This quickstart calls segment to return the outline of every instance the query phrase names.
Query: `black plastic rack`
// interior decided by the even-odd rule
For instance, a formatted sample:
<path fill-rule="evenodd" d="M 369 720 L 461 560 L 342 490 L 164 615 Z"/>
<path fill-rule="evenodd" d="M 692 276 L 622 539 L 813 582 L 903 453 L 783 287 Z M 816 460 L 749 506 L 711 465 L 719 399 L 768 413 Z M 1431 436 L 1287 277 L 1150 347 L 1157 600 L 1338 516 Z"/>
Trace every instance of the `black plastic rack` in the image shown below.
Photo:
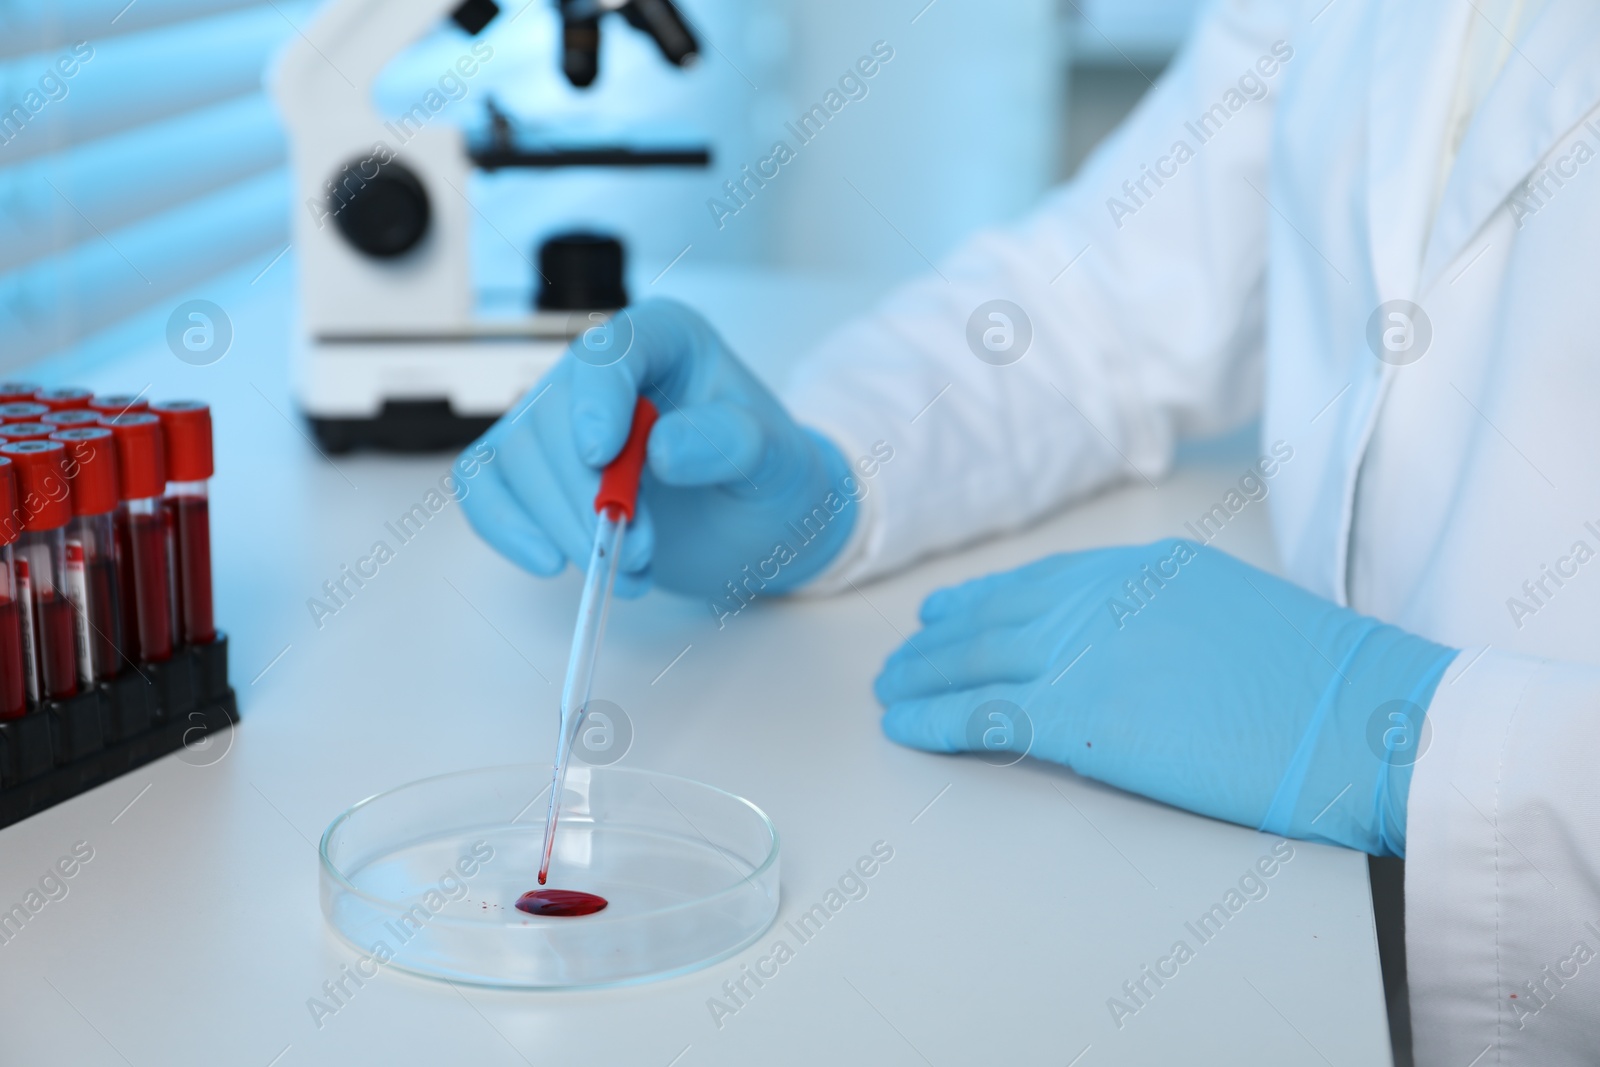
<path fill-rule="evenodd" d="M 221 733 L 239 722 L 236 693 L 228 683 L 227 636 L 219 631 L 213 643 L 176 649 L 172 658 L 161 663 L 142 663 L 118 677 L 65 700 L 46 701 L 20 718 L 0 722 L 0 827 L 6 827 L 173 752 L 187 749 L 198 760 L 211 760 Z"/>

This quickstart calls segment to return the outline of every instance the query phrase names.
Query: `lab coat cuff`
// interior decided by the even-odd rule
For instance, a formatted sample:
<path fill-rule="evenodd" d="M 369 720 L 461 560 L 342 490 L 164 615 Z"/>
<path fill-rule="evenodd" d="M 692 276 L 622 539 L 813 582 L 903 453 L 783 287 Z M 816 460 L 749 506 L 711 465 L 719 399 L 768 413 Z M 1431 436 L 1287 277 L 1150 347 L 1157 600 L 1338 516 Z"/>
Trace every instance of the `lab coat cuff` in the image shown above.
<path fill-rule="evenodd" d="M 1430 1043 L 1417 1048 L 1417 1064 L 1468 1062 L 1501 1039 L 1497 1003 L 1508 994 L 1500 989 L 1501 865 L 1513 859 L 1496 825 L 1502 816 L 1502 776 L 1527 691 L 1546 664 L 1544 660 L 1486 649 L 1464 649 L 1446 673 L 1428 707 L 1423 744 L 1413 771 L 1407 808 L 1406 939 L 1413 1032 Z"/>
<path fill-rule="evenodd" d="M 849 494 L 855 497 L 855 515 L 849 536 L 832 561 L 811 579 L 793 590 L 795 595 L 830 595 L 849 588 L 851 580 L 861 571 L 870 554 L 871 546 L 881 540 L 883 520 L 879 495 L 871 477 L 867 477 L 859 466 L 863 457 L 870 458 L 871 453 L 858 445 L 850 435 L 817 420 L 806 419 L 806 428 L 831 442 L 846 460 L 859 492 Z"/>

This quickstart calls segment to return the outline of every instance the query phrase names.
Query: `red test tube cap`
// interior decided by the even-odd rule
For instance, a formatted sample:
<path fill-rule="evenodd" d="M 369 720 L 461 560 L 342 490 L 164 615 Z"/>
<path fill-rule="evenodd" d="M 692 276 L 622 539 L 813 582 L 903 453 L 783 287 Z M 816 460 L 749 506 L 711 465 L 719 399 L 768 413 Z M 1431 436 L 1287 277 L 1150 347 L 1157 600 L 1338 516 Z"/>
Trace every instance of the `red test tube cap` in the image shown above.
<path fill-rule="evenodd" d="M 36 402 L 44 404 L 52 411 L 57 411 L 86 408 L 93 398 L 92 391 L 84 388 L 69 387 L 42 390 L 35 395 Z"/>
<path fill-rule="evenodd" d="M 46 440 L 61 427 L 41 422 L 16 422 L 0 426 L 0 440 L 8 442 L 38 440 Z"/>
<path fill-rule="evenodd" d="M 176 482 L 199 482 L 211 478 L 214 472 L 211 416 L 209 406 L 201 401 L 172 401 L 152 404 L 149 412 L 159 417 L 165 436 L 168 480 Z"/>
<path fill-rule="evenodd" d="M 100 426 L 62 429 L 50 439 L 62 444 L 66 450 L 71 499 L 74 514 L 80 516 L 105 514 L 114 510 L 120 500 L 117 473 L 117 455 L 112 431 Z"/>
<path fill-rule="evenodd" d="M 20 537 L 21 527 L 17 517 L 17 500 L 14 469 L 10 459 L 0 454 L 0 546 L 12 544 Z"/>
<path fill-rule="evenodd" d="M 31 400 L 41 388 L 37 384 L 25 382 L 8 381 L 0 383 L 0 404 Z"/>
<path fill-rule="evenodd" d="M 43 404 L 30 401 L 15 401 L 0 404 L 0 423 L 27 422 L 36 422 L 43 416 L 49 413 L 51 409 Z"/>
<path fill-rule="evenodd" d="M 87 409 L 66 409 L 68 410 L 53 411 L 41 416 L 38 421 L 64 429 L 71 427 L 84 426 L 98 426 L 101 421 L 100 413 Z"/>
<path fill-rule="evenodd" d="M 107 420 L 104 425 L 113 432 L 121 499 L 128 500 L 161 496 L 165 492 L 166 464 L 161 421 L 157 416 L 147 413 L 128 413 Z"/>
<path fill-rule="evenodd" d="M 148 405 L 141 395 L 131 394 L 96 395 L 88 404 L 88 409 L 104 415 L 117 415 L 126 413 L 147 411 Z"/>
<path fill-rule="evenodd" d="M 66 452 L 62 443 L 45 440 L 34 440 L 0 444 L 0 454 L 10 459 L 15 476 L 15 491 L 24 530 L 51 530 L 64 526 L 73 517 L 65 469 Z"/>

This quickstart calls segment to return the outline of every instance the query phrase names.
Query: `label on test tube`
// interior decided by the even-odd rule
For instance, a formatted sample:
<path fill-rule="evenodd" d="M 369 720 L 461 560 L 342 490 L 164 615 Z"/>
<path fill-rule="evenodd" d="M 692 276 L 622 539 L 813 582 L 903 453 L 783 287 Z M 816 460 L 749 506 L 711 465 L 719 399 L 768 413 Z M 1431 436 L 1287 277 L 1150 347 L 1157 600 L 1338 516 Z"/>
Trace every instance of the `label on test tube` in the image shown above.
<path fill-rule="evenodd" d="M 29 566 L 26 560 L 17 559 L 14 564 L 27 689 L 30 704 L 36 705 L 40 702 L 41 685 L 39 675 L 38 656 Z"/>
<path fill-rule="evenodd" d="M 80 679 L 85 686 L 93 686 L 95 678 L 91 652 L 92 647 L 89 617 L 89 599 L 84 550 L 82 542 L 70 539 L 65 542 L 64 586 L 66 595 L 73 608 L 76 637 L 77 662 Z"/>

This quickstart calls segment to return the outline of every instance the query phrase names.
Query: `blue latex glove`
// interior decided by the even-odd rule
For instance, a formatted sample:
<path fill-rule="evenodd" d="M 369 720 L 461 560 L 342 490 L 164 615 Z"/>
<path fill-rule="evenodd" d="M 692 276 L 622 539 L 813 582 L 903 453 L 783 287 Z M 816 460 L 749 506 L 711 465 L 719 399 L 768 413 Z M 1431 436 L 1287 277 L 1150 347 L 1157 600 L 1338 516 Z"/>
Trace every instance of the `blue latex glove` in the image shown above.
<path fill-rule="evenodd" d="M 888 736 L 903 744 L 939 752 L 1027 748 L 1037 757 L 1068 765 L 1077 773 L 1189 810 L 1281 835 L 1332 842 L 1379 855 L 1404 855 L 1406 801 L 1427 705 L 1456 652 L 1333 604 L 1222 553 L 1189 541 L 1068 553 L 933 593 L 920 609 L 924 628 L 890 657 L 876 683 Z"/>
<path fill-rule="evenodd" d="M 623 543 L 616 589 L 620 596 L 639 596 L 653 581 L 670 590 L 734 605 L 729 582 L 743 599 L 791 590 L 822 570 L 844 545 L 854 521 L 856 484 L 839 450 L 819 434 L 801 428 L 701 317 L 677 303 L 656 300 L 621 312 L 609 330 L 580 336 L 547 375 L 456 464 L 463 478 L 476 471 L 463 505 L 471 524 L 501 553 L 536 575 L 555 576 L 571 561 L 581 568 L 588 564 L 596 520 L 593 504 L 601 468 L 617 455 L 625 440 L 639 394 L 650 396 L 661 414 L 650 436 L 639 507 Z M 478 464 L 482 443 L 492 448 L 493 461 Z"/>

